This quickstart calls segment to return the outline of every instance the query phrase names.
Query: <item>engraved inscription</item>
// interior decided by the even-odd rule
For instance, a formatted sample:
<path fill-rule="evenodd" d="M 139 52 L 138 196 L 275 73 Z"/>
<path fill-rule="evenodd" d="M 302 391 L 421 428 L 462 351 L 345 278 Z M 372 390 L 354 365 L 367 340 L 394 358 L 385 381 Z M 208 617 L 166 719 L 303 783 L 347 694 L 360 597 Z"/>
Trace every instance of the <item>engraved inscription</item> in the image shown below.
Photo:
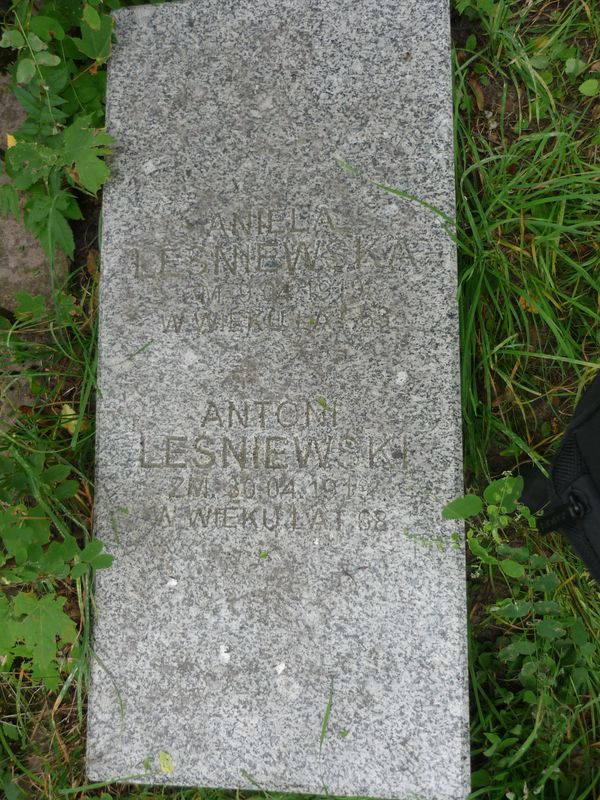
<path fill-rule="evenodd" d="M 141 300 L 138 313 L 140 324 L 160 336 L 193 340 L 215 334 L 266 334 L 281 333 L 321 340 L 326 336 L 335 336 L 332 347 L 341 348 L 361 343 L 361 338 L 387 335 L 404 328 L 404 307 L 381 302 L 389 293 L 390 273 L 398 282 L 390 288 L 401 291 L 403 278 L 415 269 L 415 246 L 400 230 L 393 234 L 375 232 L 369 220 L 346 220 L 326 207 L 255 208 L 248 204 L 227 214 L 214 213 L 198 219 L 193 241 L 132 246 L 126 253 L 126 272 Z"/>
<path fill-rule="evenodd" d="M 251 531 L 284 529 L 290 531 L 341 530 L 384 531 L 388 526 L 387 512 L 364 484 L 363 474 L 382 472 L 401 475 L 406 465 L 407 440 L 395 441 L 384 435 L 352 432 L 338 401 L 285 398 L 279 401 L 224 399 L 209 399 L 199 406 L 193 430 L 158 436 L 151 431 L 140 431 L 139 466 L 144 474 L 159 471 L 166 476 L 160 480 L 169 487 L 167 496 L 146 512 L 159 525 L 186 524 L 195 529 L 212 528 L 238 528 Z"/>

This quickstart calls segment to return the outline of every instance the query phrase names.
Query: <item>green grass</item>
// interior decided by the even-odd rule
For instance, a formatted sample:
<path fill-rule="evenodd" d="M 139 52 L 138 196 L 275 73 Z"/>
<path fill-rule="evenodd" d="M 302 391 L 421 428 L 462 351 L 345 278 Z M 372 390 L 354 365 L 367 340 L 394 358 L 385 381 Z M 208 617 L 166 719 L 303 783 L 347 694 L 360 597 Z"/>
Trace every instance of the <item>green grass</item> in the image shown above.
<path fill-rule="evenodd" d="M 472 20 L 456 31 L 457 47 L 454 58 L 457 191 L 465 460 L 473 482 L 528 459 L 547 464 L 582 390 L 599 367 L 600 250 L 597 235 L 600 142 L 597 99 L 586 98 L 578 89 L 598 57 L 599 10 L 580 2 L 552 3 L 513 3 L 468 5 Z M 470 672 L 472 695 L 473 796 L 498 800 L 504 796 L 582 799 L 600 794 L 599 716 L 600 658 L 598 654 L 600 595 L 579 561 L 559 537 L 541 537 L 520 519 L 503 532 L 500 545 L 478 528 L 476 541 L 495 555 L 511 545 L 524 549 L 524 577 L 508 578 L 501 569 L 474 556 L 470 566 Z M 509 617 L 516 604 L 554 602 L 548 622 L 575 626 L 554 639 L 540 636 L 538 605 L 521 617 Z M 567 59 L 576 57 L 588 65 L 579 77 L 566 74 Z M 553 574 L 557 585 L 542 591 L 535 581 Z M 528 650 L 515 656 L 514 646 Z"/>
<path fill-rule="evenodd" d="M 496 3 L 494 15 L 476 14 L 477 45 L 462 34 L 464 48 L 455 51 L 455 113 L 462 345 L 462 385 L 466 463 L 476 476 L 499 465 L 498 454 L 506 457 L 508 467 L 525 457 L 543 461 L 551 452 L 585 384 L 598 368 L 600 270 L 597 231 L 600 142 L 596 100 L 584 97 L 577 88 L 581 82 L 565 75 L 565 63 L 574 51 L 591 66 L 599 58 L 598 39 L 600 20 L 597 9 L 579 2 L 563 3 Z"/>
<path fill-rule="evenodd" d="M 82 549 L 89 541 L 92 496 L 93 448 L 92 404 L 95 379 L 95 304 L 96 278 L 83 270 L 72 274 L 68 285 L 58 294 L 58 306 L 47 310 L 39 300 L 33 303 L 27 298 L 15 309 L 16 322 L 0 325 L 0 374 L 9 375 L 17 369 L 36 401 L 33 406 L 19 417 L 19 423 L 0 435 L 0 451 L 4 451 L 4 460 L 0 466 L 0 508 L 17 510 L 35 504 L 36 515 L 47 518 L 57 542 L 73 537 Z M 35 588 L 42 597 L 49 591 L 66 600 L 66 609 L 78 628 L 77 648 L 60 650 L 64 682 L 51 694 L 17 662 L 0 683 L 0 699 L 3 723 L 0 733 L 4 754 L 0 759 L 0 783 L 18 780 L 25 793 L 14 797 L 55 797 L 55 788 L 70 785 L 73 774 L 63 754 L 70 752 L 70 762 L 82 757 L 84 692 L 89 652 L 90 609 L 89 576 L 54 578 L 50 569 L 41 567 L 37 576 L 12 581 L 11 596 L 17 588 Z M 46 483 L 40 464 L 44 469 L 61 467 L 68 471 L 68 480 Z M 17 787 L 4 787 L 9 799 Z"/>
<path fill-rule="evenodd" d="M 582 0 L 503 2 L 456 0 L 454 68 L 458 230 L 465 458 L 469 483 L 480 488 L 490 476 L 530 458 L 546 464 L 581 393 L 598 368 L 599 341 L 600 251 L 597 232 L 600 134 L 600 102 L 579 92 L 582 83 L 600 74 L 599 11 Z M 470 673 L 472 692 L 473 799 L 592 800 L 600 795 L 600 641 L 600 596 L 581 564 L 558 536 L 540 537 L 520 510 L 495 527 L 488 513 L 473 523 L 469 587 Z M 82 549 L 89 540 L 92 499 L 97 274 L 92 259 L 87 269 L 81 256 L 56 309 L 45 309 L 25 297 L 15 320 L 0 327 L 0 375 L 9 376 L 18 368 L 37 399 L 32 411 L 19 413 L 19 423 L 0 437 L 0 451 L 9 449 L 14 471 L 10 508 L 40 506 L 58 542 L 71 535 Z M 85 707 L 91 604 L 89 574 L 56 578 L 42 571 L 29 585 L 41 596 L 55 592 L 77 627 L 77 647 L 67 642 L 60 649 L 61 682 L 53 690 L 33 679 L 26 663 L 16 659 L 0 677 L 0 782 L 8 798 L 171 798 L 213 800 L 235 797 L 233 792 L 126 787 L 84 787 Z M 43 470 L 62 465 L 70 467 L 67 480 L 48 483 Z"/>

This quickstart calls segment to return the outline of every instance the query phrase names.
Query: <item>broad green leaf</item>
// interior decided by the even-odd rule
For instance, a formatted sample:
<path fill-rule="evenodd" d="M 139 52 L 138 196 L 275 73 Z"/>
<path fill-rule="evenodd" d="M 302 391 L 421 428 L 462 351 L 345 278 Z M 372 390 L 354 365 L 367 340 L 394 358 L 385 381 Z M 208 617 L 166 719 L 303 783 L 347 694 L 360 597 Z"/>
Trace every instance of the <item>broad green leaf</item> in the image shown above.
<path fill-rule="evenodd" d="M 579 91 L 584 95 L 590 97 L 596 96 L 600 91 L 600 81 L 597 79 L 588 79 L 582 83 L 579 87 Z"/>
<path fill-rule="evenodd" d="M 544 615 L 561 614 L 561 609 L 560 605 L 556 601 L 546 600 L 542 600 L 534 602 L 534 610 L 537 614 Z"/>
<path fill-rule="evenodd" d="M 536 650 L 536 644 L 530 640 L 524 639 L 517 639 L 499 651 L 499 656 L 502 660 L 509 661 L 515 660 L 520 655 L 532 655 Z"/>
<path fill-rule="evenodd" d="M 557 620 L 547 618 L 542 620 L 537 624 L 536 628 L 538 635 L 544 638 L 553 639 L 562 638 L 566 633 L 565 629 L 561 623 Z"/>
<path fill-rule="evenodd" d="M 58 21 L 50 17 L 40 15 L 36 15 L 31 17 L 29 24 L 29 30 L 37 35 L 47 43 L 52 39 L 61 40 L 65 37 L 65 33 Z"/>
<path fill-rule="evenodd" d="M 515 578 L 520 578 L 525 574 L 525 570 L 523 565 L 511 559 L 506 559 L 501 561 L 500 562 L 500 567 L 505 574 L 510 577 Z"/>
<path fill-rule="evenodd" d="M 65 164 L 74 164 L 78 180 L 84 188 L 95 194 L 108 176 L 108 168 L 100 157 L 110 152 L 108 145 L 112 144 L 113 140 L 109 135 L 102 131 L 95 130 L 89 126 L 89 118 L 79 118 L 63 132 L 63 145 L 62 158 Z"/>
<path fill-rule="evenodd" d="M 100 18 L 100 30 L 95 30 L 83 20 L 81 27 L 82 38 L 73 38 L 72 40 L 76 46 L 83 54 L 100 63 L 105 62 L 109 57 L 111 50 L 111 39 L 113 23 L 113 17 L 103 14 Z"/>
<path fill-rule="evenodd" d="M 28 33 L 27 40 L 30 47 L 34 52 L 39 54 L 43 50 L 47 49 L 47 44 L 38 36 L 34 33 Z"/>
<path fill-rule="evenodd" d="M 31 321 L 36 321 L 45 318 L 47 313 L 46 310 L 44 297 L 41 295 L 33 295 L 23 291 L 14 293 L 18 303 L 14 310 L 15 316 L 19 319 L 27 319 Z"/>
<path fill-rule="evenodd" d="M 546 574 L 536 577 L 532 580 L 532 586 L 534 590 L 551 593 L 556 589 L 559 584 L 559 580 L 555 573 L 546 573 Z"/>
<path fill-rule="evenodd" d="M 37 451 L 30 454 L 27 460 L 31 470 L 39 477 L 43 471 L 45 464 L 45 453 L 41 451 Z"/>
<path fill-rule="evenodd" d="M 80 577 L 88 572 L 90 568 L 90 564 L 83 562 L 79 562 L 71 568 L 70 574 L 71 578 L 76 579 Z"/>
<path fill-rule="evenodd" d="M 48 687 L 55 685 L 57 671 L 56 667 L 57 649 L 61 643 L 71 643 L 75 641 L 76 631 L 74 623 L 62 610 L 66 599 L 49 593 L 41 598 L 30 592 L 20 592 L 13 600 L 12 616 L 18 624 L 18 638 L 24 643 L 20 650 L 21 654 L 31 659 L 34 677 L 42 678 Z"/>
<path fill-rule="evenodd" d="M 484 755 L 488 758 L 511 747 L 516 741 L 518 741 L 516 737 L 501 737 L 498 735 L 490 732 L 485 734 L 487 739 L 493 743 L 490 747 L 483 751 Z"/>
<path fill-rule="evenodd" d="M 538 554 L 534 554 L 530 556 L 530 563 L 533 569 L 539 569 L 543 568 L 547 566 L 549 562 L 547 557 L 543 555 Z"/>
<path fill-rule="evenodd" d="M 5 773 L 6 776 L 2 784 L 2 777 L 0 777 L 0 788 L 4 793 L 6 800 L 28 800 L 27 796 L 23 790 L 10 778 L 8 773 Z"/>
<path fill-rule="evenodd" d="M 25 222 L 27 226 L 39 239 L 48 258 L 54 255 L 54 251 L 57 246 L 71 259 L 74 252 L 74 241 L 72 232 L 65 215 L 69 213 L 70 205 L 70 197 L 67 192 L 59 191 L 55 195 L 41 194 L 34 195 L 27 203 L 25 207 Z"/>
<path fill-rule="evenodd" d="M 518 547 L 514 547 L 504 544 L 503 544 L 498 547 L 498 554 L 505 557 L 512 559 L 519 562 L 524 562 L 528 560 L 530 553 L 529 549 L 525 546 Z"/>
<path fill-rule="evenodd" d="M 62 580 L 68 576 L 69 572 L 69 564 L 63 560 L 49 558 L 47 551 L 40 560 L 36 578 L 39 578 L 41 573 L 48 575 L 51 579 L 58 580 Z"/>
<path fill-rule="evenodd" d="M 521 600 L 512 601 L 511 600 L 501 602 L 490 608 L 491 611 L 506 619 L 518 619 L 527 616 L 531 611 L 532 605 L 529 601 Z"/>
<path fill-rule="evenodd" d="M 85 546 L 81 552 L 80 557 L 82 561 L 88 562 L 98 555 L 99 555 L 103 547 L 103 543 L 97 539 L 93 539 L 89 544 Z"/>
<path fill-rule="evenodd" d="M 28 548 L 34 541 L 33 531 L 28 526 L 22 526 L 18 520 L 17 524 L 9 526 L 3 525 L 0 531 L 0 537 L 4 543 L 7 553 L 14 558 L 17 564 L 22 564 L 26 561 Z"/>
<path fill-rule="evenodd" d="M 473 555 L 479 558 L 483 563 L 494 565 L 498 564 L 498 560 L 492 555 L 473 537 L 469 537 L 467 541 L 468 546 Z"/>
<path fill-rule="evenodd" d="M 44 251 L 49 258 L 54 255 L 55 248 L 59 247 L 71 259 L 75 250 L 75 242 L 71 228 L 65 217 L 68 201 L 64 196 L 66 192 L 60 192 L 56 195 L 38 195 L 31 198 L 25 206 L 25 224 L 39 239 Z"/>
<path fill-rule="evenodd" d="M 544 69 L 549 66 L 549 60 L 547 57 L 539 55 L 530 57 L 530 61 L 531 65 L 536 69 Z"/>
<path fill-rule="evenodd" d="M 72 559 L 78 551 L 77 543 L 74 537 L 70 535 L 66 535 L 63 540 L 62 545 L 65 555 L 67 559 Z"/>
<path fill-rule="evenodd" d="M 465 497 L 457 498 L 446 505 L 442 511 L 442 517 L 449 520 L 454 519 L 466 519 L 480 513 L 483 506 L 481 498 L 473 494 L 467 494 Z"/>
<path fill-rule="evenodd" d="M 16 29 L 12 29 L 4 32 L 0 41 L 0 47 L 5 48 L 11 47 L 14 48 L 20 48 L 24 46 L 25 40 L 21 32 Z"/>
<path fill-rule="evenodd" d="M 580 59 L 573 57 L 566 59 L 565 66 L 565 71 L 567 75 L 577 76 L 586 69 L 586 63 Z"/>
<path fill-rule="evenodd" d="M 42 547 L 36 543 L 32 543 L 27 549 L 27 561 L 31 563 L 38 563 L 42 560 L 44 555 L 44 551 Z"/>
<path fill-rule="evenodd" d="M 101 27 L 101 22 L 99 14 L 93 6 L 86 4 L 84 7 L 82 17 L 83 19 L 92 30 L 96 31 L 100 31 Z"/>
<path fill-rule="evenodd" d="M 20 737 L 18 728 L 14 723 L 2 722 L 2 727 L 3 731 L 8 738 L 13 741 L 18 741 Z"/>
<path fill-rule="evenodd" d="M 535 659 L 526 659 L 524 662 L 519 674 L 519 678 L 522 684 L 529 689 L 534 690 L 537 688 L 537 676 L 540 669 L 540 663 Z"/>
<path fill-rule="evenodd" d="M 487 503 L 491 505 L 502 506 L 507 512 L 511 512 L 515 510 L 517 502 L 523 490 L 524 482 L 522 476 L 506 476 L 490 483 L 484 491 L 484 498 Z"/>
<path fill-rule="evenodd" d="M 114 561 L 114 555 L 106 553 L 102 553 L 97 556 L 89 561 L 90 566 L 95 570 L 110 568 Z"/>
<path fill-rule="evenodd" d="M 50 522 L 46 516 L 44 509 L 39 505 L 27 509 L 27 515 L 26 524 L 32 529 L 34 536 L 34 541 L 39 544 L 44 544 L 48 542 L 50 538 Z"/>
<path fill-rule="evenodd" d="M 54 490 L 53 494 L 56 499 L 62 500 L 74 497 L 79 489 L 79 482 L 75 480 L 68 480 L 58 485 Z"/>
<path fill-rule="evenodd" d="M 588 642 L 588 634 L 587 629 L 585 625 L 581 619 L 578 619 L 573 625 L 570 629 L 570 635 L 574 642 L 578 647 L 582 647 L 584 645 Z"/>
<path fill-rule="evenodd" d="M 46 66 L 57 66 L 61 61 L 60 57 L 54 54 L 47 52 L 42 52 L 38 54 L 37 60 L 39 65 Z"/>
<path fill-rule="evenodd" d="M 42 561 L 42 566 L 45 572 L 55 575 L 68 573 L 68 568 L 65 569 L 65 564 L 73 559 L 78 549 L 74 537 L 70 536 L 65 538 L 62 542 L 54 541 L 47 548 Z"/>
<path fill-rule="evenodd" d="M 66 88 L 62 93 L 66 103 L 62 109 L 73 116 L 77 114 L 83 104 L 91 118 L 90 124 L 95 127 L 102 124 L 104 116 L 103 109 L 103 104 L 106 88 L 106 72 L 99 70 L 94 76 L 89 73 L 82 74 L 73 85 Z"/>
<path fill-rule="evenodd" d="M 495 10 L 495 5 L 494 0 L 477 0 L 477 6 L 479 10 L 490 15 L 494 14 Z"/>
<path fill-rule="evenodd" d="M 15 188 L 23 190 L 28 190 L 37 182 L 48 178 L 57 161 L 57 153 L 46 146 L 30 142 L 20 141 L 15 145 L 7 150 L 5 156 L 5 163 L 7 174 L 12 178 Z"/>
<path fill-rule="evenodd" d="M 19 61 L 17 69 L 16 77 L 18 84 L 26 84 L 35 76 L 35 65 L 32 59 L 28 58 L 24 58 Z"/>
<path fill-rule="evenodd" d="M 46 469 L 42 474 L 42 480 L 46 483 L 51 483 L 64 481 L 70 475 L 72 468 L 68 465 L 63 465 L 57 464 Z"/>

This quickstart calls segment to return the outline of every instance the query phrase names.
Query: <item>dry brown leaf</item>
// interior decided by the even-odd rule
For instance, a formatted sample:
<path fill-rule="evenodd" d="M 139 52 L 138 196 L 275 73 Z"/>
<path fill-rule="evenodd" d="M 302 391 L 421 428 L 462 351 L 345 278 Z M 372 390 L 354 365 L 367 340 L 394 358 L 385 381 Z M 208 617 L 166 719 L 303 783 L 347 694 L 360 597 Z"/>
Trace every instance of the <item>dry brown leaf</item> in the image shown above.
<path fill-rule="evenodd" d="M 469 79 L 469 83 L 473 91 L 478 109 L 481 111 L 484 109 L 485 99 L 483 89 L 480 84 L 472 75 Z"/>

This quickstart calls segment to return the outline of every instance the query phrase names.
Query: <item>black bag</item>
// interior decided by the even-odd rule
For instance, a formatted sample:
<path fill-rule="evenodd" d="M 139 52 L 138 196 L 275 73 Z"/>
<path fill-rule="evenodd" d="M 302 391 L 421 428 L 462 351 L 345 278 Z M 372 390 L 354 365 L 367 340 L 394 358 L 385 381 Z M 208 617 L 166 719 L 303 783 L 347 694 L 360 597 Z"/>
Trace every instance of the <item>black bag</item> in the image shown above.
<path fill-rule="evenodd" d="M 544 508 L 543 516 L 538 519 L 538 528 L 542 534 L 556 530 L 568 539 L 596 581 L 600 582 L 600 374 L 593 381 L 577 406 L 572 419 L 565 431 L 563 440 L 551 464 L 549 479 L 536 468 L 531 466 L 522 472 L 525 481 L 522 502 L 534 511 Z"/>

